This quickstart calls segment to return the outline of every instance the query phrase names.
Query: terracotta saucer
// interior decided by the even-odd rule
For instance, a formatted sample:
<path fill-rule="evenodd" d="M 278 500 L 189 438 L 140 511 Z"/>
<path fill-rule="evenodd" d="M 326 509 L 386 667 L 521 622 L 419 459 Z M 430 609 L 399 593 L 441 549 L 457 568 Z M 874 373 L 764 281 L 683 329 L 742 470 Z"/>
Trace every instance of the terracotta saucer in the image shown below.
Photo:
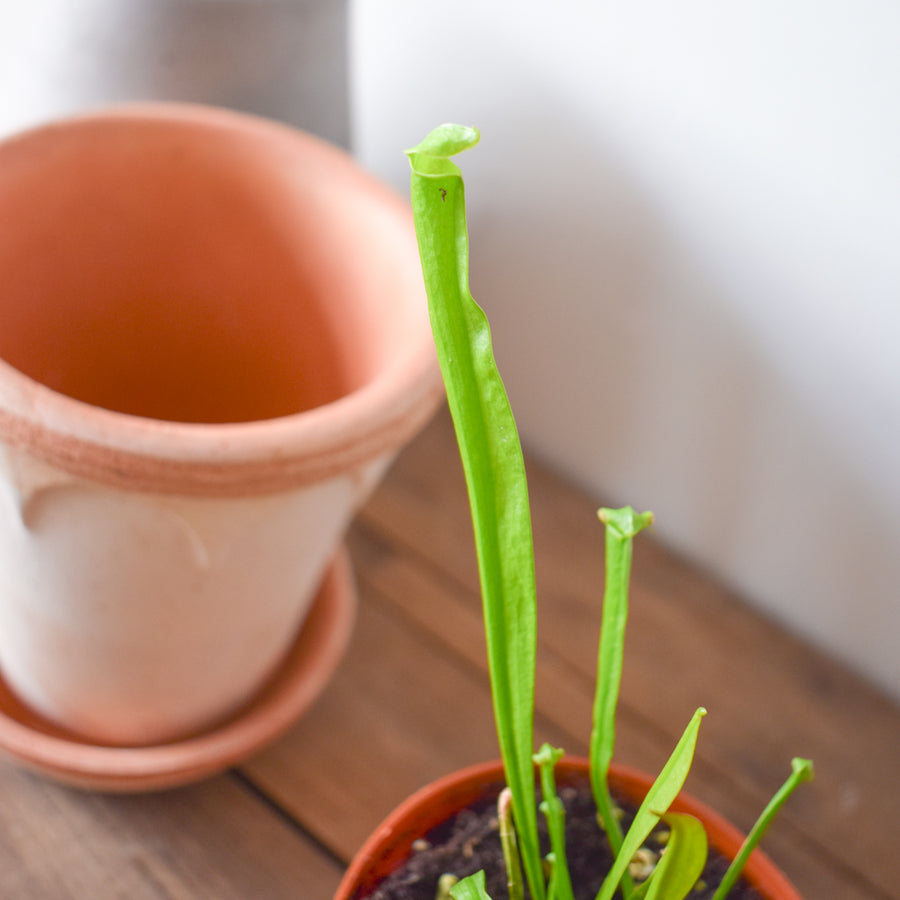
<path fill-rule="evenodd" d="M 286 730 L 314 701 L 326 685 L 346 649 L 355 619 L 357 601 L 351 566 L 343 549 L 328 570 L 304 626 L 280 670 L 251 704 L 232 719 L 207 732 L 165 745 L 137 747 L 114 747 L 91 744 L 44 722 L 17 700 L 0 678 L 0 751 L 20 765 L 60 782 L 80 787 L 113 792 L 137 792 L 167 788 L 200 780 L 223 770 L 254 753 Z"/>

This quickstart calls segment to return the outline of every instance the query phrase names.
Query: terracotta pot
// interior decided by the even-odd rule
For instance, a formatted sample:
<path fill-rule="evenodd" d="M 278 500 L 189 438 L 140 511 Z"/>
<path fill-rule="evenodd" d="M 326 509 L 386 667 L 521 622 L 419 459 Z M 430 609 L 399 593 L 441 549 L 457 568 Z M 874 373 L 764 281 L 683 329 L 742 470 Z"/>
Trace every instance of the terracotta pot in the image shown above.
<path fill-rule="evenodd" d="M 9 688 L 41 717 L 96 742 L 136 745 L 167 741 L 208 728 L 242 708 L 272 675 L 293 645 L 321 580 L 353 515 L 400 447 L 422 427 L 442 397 L 410 213 L 405 202 L 363 172 L 342 152 L 308 135 L 261 119 L 200 106 L 151 104 L 119 108 L 44 126 L 0 143 L 0 670 Z"/>
<path fill-rule="evenodd" d="M 348 869 L 333 900 L 364 900 L 381 880 L 400 865 L 409 855 L 413 842 L 486 794 L 497 796 L 504 783 L 502 764 L 491 762 L 463 769 L 430 784 L 406 800 L 389 815 L 365 842 Z M 711 846 L 729 859 L 735 856 L 745 836 L 710 808 L 687 795 L 681 794 L 672 806 L 672 810 L 690 813 L 704 823 Z M 768 900 L 802 900 L 795 889 L 777 867 L 759 849 L 751 856 L 743 876 Z M 638 771 L 615 765 L 610 770 L 610 785 L 638 804 L 652 784 L 652 778 Z M 588 783 L 587 760 L 567 756 L 557 766 L 558 785 Z"/>

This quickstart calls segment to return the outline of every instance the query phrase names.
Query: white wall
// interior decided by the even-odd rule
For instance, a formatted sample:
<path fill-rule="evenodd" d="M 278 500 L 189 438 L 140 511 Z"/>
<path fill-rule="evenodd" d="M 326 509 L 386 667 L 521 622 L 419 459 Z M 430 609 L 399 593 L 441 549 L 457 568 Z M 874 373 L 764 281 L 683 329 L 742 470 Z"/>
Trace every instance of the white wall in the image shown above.
<path fill-rule="evenodd" d="M 346 33 L 346 8 L 343 0 L 31 0 L 0 3 L 0 86 L 4 90 L 0 112 L 0 134 L 92 107 L 137 100 L 176 100 L 226 106 L 290 122 L 345 146 L 348 140 Z"/>
<path fill-rule="evenodd" d="M 492 319 L 497 353 L 525 439 L 530 447 L 606 499 L 654 509 L 662 537 L 719 573 L 757 605 L 845 660 L 900 699 L 900 233 L 900 7 L 892 0 L 612 0 L 605 2 L 358 0 L 351 7 L 351 106 L 355 149 L 363 162 L 405 190 L 409 180 L 402 151 L 443 120 L 479 125 L 483 143 L 461 160 L 468 186 L 473 291 Z"/>

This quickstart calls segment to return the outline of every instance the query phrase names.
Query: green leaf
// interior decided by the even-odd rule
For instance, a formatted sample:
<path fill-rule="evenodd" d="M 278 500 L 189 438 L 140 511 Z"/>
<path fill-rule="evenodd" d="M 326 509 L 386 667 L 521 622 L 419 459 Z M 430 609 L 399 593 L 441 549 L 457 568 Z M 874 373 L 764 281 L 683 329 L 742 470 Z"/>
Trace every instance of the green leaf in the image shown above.
<path fill-rule="evenodd" d="M 533 898 L 544 900 L 545 892 L 537 834 L 537 817 L 532 753 L 536 639 L 536 605 L 532 533 L 524 461 L 507 394 L 495 364 L 487 319 L 468 289 L 468 247 L 463 180 L 457 167 L 442 155 L 473 143 L 478 133 L 444 125 L 408 154 L 412 168 L 411 198 L 433 333 L 468 487 L 478 561 L 494 712 L 507 782 L 513 794 L 513 808 L 522 859 Z"/>
<path fill-rule="evenodd" d="M 703 871 L 707 859 L 708 847 L 707 835 L 702 823 L 689 814 L 668 812 L 661 817 L 670 827 L 670 836 L 664 852 L 649 880 L 649 886 L 644 896 L 646 900 L 683 900 L 690 893 Z"/>
<path fill-rule="evenodd" d="M 706 713 L 706 709 L 698 708 L 661 772 L 643 800 L 623 841 L 622 846 L 611 869 L 598 892 L 596 900 L 611 900 L 632 858 L 680 791 L 689 772 L 701 722 Z"/>
<path fill-rule="evenodd" d="M 485 882 L 485 875 L 483 871 L 479 871 L 462 879 L 453 886 L 450 890 L 450 894 L 453 900 L 492 900 L 486 891 Z"/>
<path fill-rule="evenodd" d="M 408 156 L 418 155 L 438 158 L 446 160 L 460 153 L 477 145 L 480 139 L 479 131 L 473 127 L 447 123 L 435 128 L 415 147 L 407 151 Z"/>
<path fill-rule="evenodd" d="M 608 788 L 608 770 L 614 753 L 616 712 L 622 673 L 626 625 L 628 614 L 628 594 L 634 537 L 653 522 L 652 512 L 636 513 L 630 506 L 619 509 L 601 509 L 598 514 L 605 527 L 605 551 L 606 569 L 592 726 L 589 752 L 591 785 L 598 813 L 615 855 L 621 849 L 623 837 L 615 807 Z M 623 881 L 624 893 L 629 895 L 633 886 L 626 871 Z"/>
<path fill-rule="evenodd" d="M 792 773 L 773 797 L 760 816 L 748 835 L 735 858 L 730 865 L 712 900 L 724 900 L 739 877 L 751 854 L 758 845 L 782 806 L 801 783 L 812 780 L 814 775 L 812 761 L 795 757 L 792 761 Z"/>
<path fill-rule="evenodd" d="M 545 743 L 533 758 L 539 769 L 543 798 L 540 808 L 546 818 L 553 864 L 550 895 L 561 900 L 574 900 L 566 852 L 565 835 L 565 809 L 556 791 L 554 769 L 559 760 L 563 757 L 564 751 Z"/>

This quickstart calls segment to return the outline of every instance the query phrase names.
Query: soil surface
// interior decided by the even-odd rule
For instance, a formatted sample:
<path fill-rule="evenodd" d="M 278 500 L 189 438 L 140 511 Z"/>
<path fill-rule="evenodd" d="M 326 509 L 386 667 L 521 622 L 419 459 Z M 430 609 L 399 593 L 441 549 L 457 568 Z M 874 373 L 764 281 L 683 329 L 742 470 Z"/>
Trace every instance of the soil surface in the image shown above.
<path fill-rule="evenodd" d="M 497 826 L 494 802 L 487 802 L 462 811 L 452 820 L 429 835 L 427 845 L 416 849 L 404 866 L 385 879 L 366 900 L 435 900 L 438 880 L 446 872 L 461 877 L 483 869 L 486 874 L 486 887 L 493 900 L 509 900 Z M 566 809 L 566 843 L 575 900 L 594 900 L 612 860 L 606 839 L 596 820 L 596 810 L 590 792 L 562 786 L 559 792 Z M 702 877 L 690 895 L 690 900 L 710 900 L 728 865 L 727 861 L 710 848 L 709 858 Z M 762 894 L 740 880 L 731 891 L 728 900 L 763 900 Z M 624 810 L 623 829 L 627 829 L 635 810 L 626 803 L 621 803 Z M 657 853 L 663 846 L 652 834 L 645 846 Z"/>

